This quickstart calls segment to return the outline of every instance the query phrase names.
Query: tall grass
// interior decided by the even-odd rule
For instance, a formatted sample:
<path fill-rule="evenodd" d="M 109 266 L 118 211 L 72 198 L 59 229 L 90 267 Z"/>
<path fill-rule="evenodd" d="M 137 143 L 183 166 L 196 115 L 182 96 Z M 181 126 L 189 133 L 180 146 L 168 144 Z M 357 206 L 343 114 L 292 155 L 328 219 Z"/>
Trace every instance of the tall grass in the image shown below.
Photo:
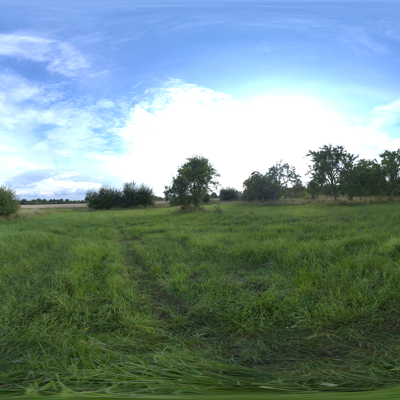
<path fill-rule="evenodd" d="M 213 206 L 205 206 L 205 212 L 187 213 L 169 208 L 141 210 L 91 212 L 80 209 L 0 221 L 0 394 L 75 392 L 158 394 L 222 393 L 234 389 L 237 394 L 278 390 L 299 391 L 343 391 L 376 389 L 400 385 L 400 267 L 400 209 L 396 203 L 351 207 L 307 205 L 300 207 L 256 207 L 244 205 L 222 205 L 222 213 L 213 212 Z"/>

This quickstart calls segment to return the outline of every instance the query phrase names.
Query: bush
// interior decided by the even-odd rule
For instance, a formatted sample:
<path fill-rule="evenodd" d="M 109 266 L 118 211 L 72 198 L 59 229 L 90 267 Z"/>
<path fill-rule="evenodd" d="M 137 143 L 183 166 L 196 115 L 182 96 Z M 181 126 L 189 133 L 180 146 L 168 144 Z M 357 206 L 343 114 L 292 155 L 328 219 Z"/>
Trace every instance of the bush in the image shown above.
<path fill-rule="evenodd" d="M 240 196 L 240 193 L 236 189 L 229 187 L 225 188 L 222 188 L 220 191 L 220 195 L 219 197 L 221 201 L 230 201 L 239 200 Z"/>
<path fill-rule="evenodd" d="M 135 182 L 125 183 L 122 191 L 116 188 L 108 187 L 101 187 L 99 191 L 93 190 L 88 190 L 86 194 L 85 200 L 90 208 L 97 209 L 109 209 L 118 207 L 122 207 L 126 208 L 139 206 L 140 205 L 146 207 L 154 204 L 154 196 L 153 189 L 143 184 L 139 186 L 137 186 Z"/>
<path fill-rule="evenodd" d="M 204 203 L 208 203 L 211 202 L 211 195 L 209 193 L 205 193 L 203 196 L 203 201 Z"/>
<path fill-rule="evenodd" d="M 20 207 L 18 196 L 17 196 L 15 191 L 10 188 L 6 186 L 2 185 L 1 187 L 0 185 L 0 215 L 3 216 L 8 216 L 17 212 Z"/>
<path fill-rule="evenodd" d="M 100 187 L 99 191 L 93 190 L 88 190 L 86 194 L 85 200 L 90 208 L 97 209 L 110 209 L 114 207 L 118 207 L 121 206 L 122 200 L 122 193 L 119 189 L 110 187 Z"/>
<path fill-rule="evenodd" d="M 133 182 L 128 183 L 124 183 L 122 193 L 121 206 L 126 208 L 135 206 L 137 202 L 137 188 L 135 182 L 131 181 Z"/>
<path fill-rule="evenodd" d="M 144 207 L 154 205 L 154 196 L 153 189 L 143 184 L 141 186 L 137 188 L 136 203 L 135 205 L 138 206 L 140 205 Z"/>

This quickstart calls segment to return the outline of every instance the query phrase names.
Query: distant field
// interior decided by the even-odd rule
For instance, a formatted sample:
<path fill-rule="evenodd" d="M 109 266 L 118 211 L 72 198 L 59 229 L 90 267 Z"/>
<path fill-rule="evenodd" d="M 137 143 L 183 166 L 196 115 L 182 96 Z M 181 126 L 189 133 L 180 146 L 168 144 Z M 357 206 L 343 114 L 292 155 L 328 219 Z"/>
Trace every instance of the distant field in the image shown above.
<path fill-rule="evenodd" d="M 39 205 L 21 205 L 21 209 L 33 209 L 52 208 L 86 208 L 87 206 L 87 204 L 43 204 Z"/>
<path fill-rule="evenodd" d="M 24 218 L 0 219 L 0 394 L 55 393 L 63 390 L 112 392 L 122 394 L 230 394 L 246 396 L 285 391 L 308 391 L 301 398 L 319 398 L 321 391 L 330 391 L 333 397 L 349 398 L 341 391 L 386 389 L 400 384 L 400 205 L 396 203 L 351 206 L 316 204 L 276 207 L 222 204 L 220 214 L 214 205 L 205 206 L 205 212 L 188 213 L 169 207 L 129 210 L 92 211 L 83 208 L 31 211 Z M 364 398 L 380 398 L 380 391 Z"/>
<path fill-rule="evenodd" d="M 88 204 L 43 204 L 41 205 L 21 205 L 22 210 L 23 209 L 32 209 L 51 208 L 86 208 Z M 167 202 L 163 201 L 156 201 L 155 204 L 168 204 Z"/>

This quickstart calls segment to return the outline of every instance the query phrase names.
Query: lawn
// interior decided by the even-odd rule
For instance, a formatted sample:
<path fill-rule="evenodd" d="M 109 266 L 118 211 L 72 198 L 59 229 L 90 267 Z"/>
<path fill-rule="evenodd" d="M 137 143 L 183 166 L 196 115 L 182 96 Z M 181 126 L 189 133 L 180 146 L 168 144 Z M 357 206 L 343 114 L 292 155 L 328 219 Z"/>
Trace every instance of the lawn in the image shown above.
<path fill-rule="evenodd" d="M 400 205 L 396 203 L 352 206 L 315 204 L 292 206 L 223 205 L 219 214 L 211 204 L 202 212 L 189 213 L 168 207 L 131 210 L 92 211 L 82 209 L 44 210 L 40 213 L 27 213 L 21 218 L 0 219 L 0 395 L 45 394 L 70 391 L 144 395 L 213 394 L 259 395 L 283 391 L 293 392 L 316 391 L 340 392 L 358 390 L 385 389 L 400 385 Z"/>

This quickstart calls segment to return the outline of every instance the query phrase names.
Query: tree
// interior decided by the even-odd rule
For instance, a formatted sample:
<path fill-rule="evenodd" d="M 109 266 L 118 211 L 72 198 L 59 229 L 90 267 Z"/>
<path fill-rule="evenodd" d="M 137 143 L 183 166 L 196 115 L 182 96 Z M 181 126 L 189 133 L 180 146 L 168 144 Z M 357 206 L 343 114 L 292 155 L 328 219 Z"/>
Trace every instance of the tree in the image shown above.
<path fill-rule="evenodd" d="M 250 177 L 243 182 L 243 186 L 244 188 L 242 198 L 247 201 L 262 201 L 266 200 L 273 199 L 273 195 L 268 184 L 266 176 L 257 171 L 251 173 Z"/>
<path fill-rule="evenodd" d="M 300 183 L 299 175 L 296 172 L 294 166 L 291 166 L 287 163 L 283 164 L 283 160 L 277 162 L 274 166 L 270 167 L 266 175 L 267 183 L 273 195 L 274 203 L 277 199 L 282 193 L 282 191 L 288 188 L 289 183 L 293 184 Z"/>
<path fill-rule="evenodd" d="M 88 190 L 86 193 L 85 200 L 90 208 L 97 209 L 110 209 L 114 207 L 119 207 L 121 204 L 121 200 L 122 194 L 120 190 L 116 188 L 108 187 L 101 187 L 98 191 L 94 190 Z"/>
<path fill-rule="evenodd" d="M 318 183 L 316 179 L 311 179 L 307 184 L 307 191 L 311 196 L 312 200 L 313 199 L 317 198 L 320 193 L 321 189 L 321 185 Z"/>
<path fill-rule="evenodd" d="M 334 196 L 336 201 L 342 184 L 343 172 L 350 167 L 358 157 L 349 153 L 341 146 L 324 145 L 319 151 L 313 151 L 309 150 L 309 152 L 306 156 L 311 157 L 313 164 L 309 166 L 310 170 L 307 174 L 311 175 L 314 188 L 315 187 L 326 187 Z"/>
<path fill-rule="evenodd" d="M 230 187 L 225 187 L 227 188 L 223 188 L 220 190 L 220 194 L 219 196 L 221 201 L 231 201 L 238 200 L 240 196 L 240 195 L 239 191 L 234 188 Z"/>
<path fill-rule="evenodd" d="M 123 187 L 122 194 L 121 206 L 126 208 L 135 206 L 137 201 L 137 188 L 136 184 L 133 180 L 132 182 L 128 182 L 124 183 Z"/>
<path fill-rule="evenodd" d="M 360 159 L 355 165 L 343 171 L 342 176 L 342 183 L 341 190 L 343 194 L 347 194 L 348 198 L 351 199 L 355 196 L 359 197 L 360 199 L 365 196 L 372 195 L 379 195 L 384 192 L 386 184 L 385 178 L 381 166 L 374 160 Z"/>
<path fill-rule="evenodd" d="M 381 162 L 381 166 L 385 179 L 387 183 L 387 186 L 390 192 L 391 198 L 393 198 L 393 193 L 395 188 L 399 185 L 400 181 L 400 149 L 393 151 L 386 150 L 383 153 L 379 155 L 382 159 Z"/>
<path fill-rule="evenodd" d="M 176 205 L 189 206 L 193 205 L 196 210 L 201 203 L 202 203 L 205 195 L 209 192 L 211 185 L 217 187 L 219 183 L 214 179 L 220 176 L 208 159 L 201 156 L 194 156 L 190 158 L 187 158 L 187 162 L 182 165 L 178 170 L 177 176 L 172 178 L 172 186 L 165 186 L 165 190 L 164 193 L 166 201 L 169 201 L 171 205 Z"/>
<path fill-rule="evenodd" d="M 20 207 L 20 202 L 17 195 L 15 191 L 7 186 L 1 185 L 0 188 L 0 215 L 3 216 L 8 216 L 17 212 Z"/>
<path fill-rule="evenodd" d="M 291 191 L 294 197 L 299 197 L 299 194 L 301 197 L 301 195 L 306 189 L 306 188 L 300 180 L 298 181 L 296 181 L 292 186 Z"/>
<path fill-rule="evenodd" d="M 152 188 L 144 184 L 142 184 L 136 188 L 136 200 L 134 204 L 136 206 L 141 206 L 145 207 L 154 205 L 154 193 Z"/>

